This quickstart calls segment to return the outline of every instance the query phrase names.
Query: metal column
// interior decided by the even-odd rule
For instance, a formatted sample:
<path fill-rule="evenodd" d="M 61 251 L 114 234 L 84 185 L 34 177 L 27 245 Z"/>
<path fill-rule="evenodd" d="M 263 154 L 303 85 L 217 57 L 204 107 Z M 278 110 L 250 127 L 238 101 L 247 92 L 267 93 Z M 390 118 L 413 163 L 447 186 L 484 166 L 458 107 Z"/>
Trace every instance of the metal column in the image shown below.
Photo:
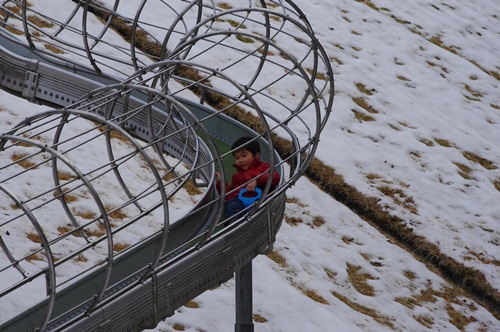
<path fill-rule="evenodd" d="M 253 315 L 252 284 L 252 260 L 250 262 L 237 271 L 236 272 L 236 287 L 235 291 L 236 295 L 236 315 L 235 332 L 254 332 Z"/>

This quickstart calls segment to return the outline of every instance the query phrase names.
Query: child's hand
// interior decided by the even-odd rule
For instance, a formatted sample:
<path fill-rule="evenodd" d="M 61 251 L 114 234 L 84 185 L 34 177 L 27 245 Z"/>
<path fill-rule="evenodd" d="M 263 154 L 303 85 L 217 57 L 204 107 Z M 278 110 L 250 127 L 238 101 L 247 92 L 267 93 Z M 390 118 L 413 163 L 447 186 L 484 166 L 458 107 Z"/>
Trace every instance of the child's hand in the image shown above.
<path fill-rule="evenodd" d="M 255 189 L 257 186 L 257 182 L 258 181 L 254 180 L 249 183 L 248 183 L 246 187 L 247 191 L 251 192 L 255 191 Z"/>
<path fill-rule="evenodd" d="M 215 177 L 217 181 L 220 181 L 221 180 L 221 176 L 220 172 L 215 172 Z"/>

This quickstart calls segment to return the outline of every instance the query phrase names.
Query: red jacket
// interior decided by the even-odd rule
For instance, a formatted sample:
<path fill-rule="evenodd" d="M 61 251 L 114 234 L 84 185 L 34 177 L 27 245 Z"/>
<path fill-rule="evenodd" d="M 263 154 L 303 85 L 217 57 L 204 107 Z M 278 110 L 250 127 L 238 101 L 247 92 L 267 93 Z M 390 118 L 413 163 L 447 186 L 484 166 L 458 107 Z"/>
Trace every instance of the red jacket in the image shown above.
<path fill-rule="evenodd" d="M 240 190 L 241 190 L 247 187 L 244 184 L 255 178 L 259 175 L 262 175 L 257 178 L 257 187 L 263 191 L 268 180 L 269 176 L 268 170 L 270 169 L 270 164 L 265 162 L 260 161 L 259 159 L 255 159 L 252 164 L 250 168 L 246 171 L 237 165 L 233 165 L 237 171 L 232 177 L 231 185 L 225 184 L 226 194 L 225 200 L 228 201 L 233 198 L 238 197 Z M 272 177 L 270 191 L 274 190 L 279 183 L 280 178 L 278 173 L 274 170 Z M 221 188 L 221 181 L 217 181 L 216 187 L 220 194 Z M 231 190 L 236 189 L 234 192 Z"/>

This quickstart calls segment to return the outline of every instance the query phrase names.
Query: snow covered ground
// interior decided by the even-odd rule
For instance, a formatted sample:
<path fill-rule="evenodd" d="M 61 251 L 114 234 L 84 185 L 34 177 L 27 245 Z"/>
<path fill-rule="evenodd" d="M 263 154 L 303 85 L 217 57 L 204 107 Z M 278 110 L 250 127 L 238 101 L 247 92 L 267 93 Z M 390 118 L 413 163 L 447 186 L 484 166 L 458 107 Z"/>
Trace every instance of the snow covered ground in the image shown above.
<path fill-rule="evenodd" d="M 333 112 L 322 136 L 316 156 L 344 177 L 345 181 L 367 195 L 379 199 L 379 204 L 399 218 L 418 235 L 439 246 L 445 255 L 482 272 L 497 292 L 500 288 L 500 65 L 500 2 L 489 0 L 473 3 L 459 0 L 396 2 L 378 0 L 366 1 L 296 0 L 297 4 L 306 14 L 328 54 L 335 70 L 335 100 Z M 303 178 L 288 193 L 287 218 L 278 234 L 273 255 L 257 257 L 253 262 L 255 331 L 500 331 L 500 322 L 482 306 L 460 292 L 411 254 L 398 246 L 347 208 Z M 234 329 L 234 282 L 230 281 L 201 295 L 157 327 L 155 331 L 230 331 Z M 37 112 L 37 107 L 1 92 L 2 131 L 28 112 Z"/>

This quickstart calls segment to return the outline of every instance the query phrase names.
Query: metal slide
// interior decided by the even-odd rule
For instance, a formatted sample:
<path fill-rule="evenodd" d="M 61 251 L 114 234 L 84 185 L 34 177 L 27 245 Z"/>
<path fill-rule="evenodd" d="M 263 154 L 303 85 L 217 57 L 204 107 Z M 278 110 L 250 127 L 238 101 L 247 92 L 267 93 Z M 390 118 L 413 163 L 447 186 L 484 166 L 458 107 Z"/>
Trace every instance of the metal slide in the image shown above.
<path fill-rule="evenodd" d="M 270 252 L 284 215 L 286 189 L 293 185 L 312 161 L 321 133 L 331 111 L 333 96 L 333 76 L 329 61 L 304 14 L 292 1 L 243 2 L 239 8 L 207 1 L 141 2 L 132 12 L 117 1 L 68 1 L 66 16 L 56 15 L 47 4 L 31 4 L 24 1 L 3 2 L 3 24 L 0 29 L 0 86 L 12 94 L 47 106 L 40 113 L 28 115 L 0 135 L 0 313 L 0 331 L 138 331 L 153 327 L 191 299 L 225 281 L 259 254 Z M 215 190 L 215 172 L 221 172 L 223 180 L 230 180 L 232 156 L 229 145 L 239 136 L 254 136 L 261 146 L 261 159 L 267 160 L 280 175 L 280 185 L 272 191 L 268 181 L 262 196 L 236 221 L 225 227 L 223 211 L 225 193 Z M 165 27 L 151 20 L 150 9 L 164 19 L 170 16 L 171 24 Z M 253 130 L 233 118 L 248 117 Z M 148 48 L 138 38 L 143 36 L 159 49 Z M 278 89 L 289 89 L 290 97 L 275 95 Z M 128 28 L 127 43 L 116 34 Z M 284 48 L 292 39 L 296 45 L 291 51 Z"/>

